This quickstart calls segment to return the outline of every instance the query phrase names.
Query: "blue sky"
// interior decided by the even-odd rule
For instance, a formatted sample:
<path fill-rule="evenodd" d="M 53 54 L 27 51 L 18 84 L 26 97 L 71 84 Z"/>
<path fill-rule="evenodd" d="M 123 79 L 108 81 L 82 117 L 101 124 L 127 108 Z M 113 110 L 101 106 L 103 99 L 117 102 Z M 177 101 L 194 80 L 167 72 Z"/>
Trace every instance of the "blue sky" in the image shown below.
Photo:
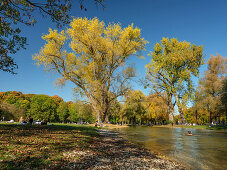
<path fill-rule="evenodd" d="M 155 43 L 160 41 L 163 37 L 167 37 L 171 38 L 176 37 L 181 41 L 187 41 L 204 47 L 205 61 L 212 55 L 220 54 L 227 57 L 227 0 L 140 0 L 105 0 L 106 10 L 102 10 L 91 3 L 91 0 L 87 0 L 86 6 L 88 10 L 87 12 L 79 10 L 79 1 L 74 0 L 71 13 L 72 17 L 86 17 L 91 18 L 96 17 L 105 22 L 106 24 L 110 22 L 119 22 L 124 27 L 125 27 L 132 23 L 141 29 L 142 35 L 149 42 L 144 53 L 145 59 L 139 59 L 133 55 L 128 62 L 134 62 L 138 73 L 138 77 L 145 77 L 145 65 L 152 59 L 147 54 L 152 50 Z M 8 73 L 0 71 L 0 91 L 20 91 L 25 93 L 54 95 L 58 95 L 66 101 L 74 100 L 75 97 L 72 90 L 74 86 L 70 81 L 66 86 L 61 89 L 54 86 L 54 80 L 60 76 L 56 73 L 45 73 L 42 68 L 35 65 L 32 59 L 32 55 L 39 52 L 40 48 L 46 43 L 41 39 L 41 35 L 48 33 L 48 28 L 56 28 L 55 24 L 51 23 L 49 19 L 37 16 L 38 18 L 38 23 L 33 27 L 21 26 L 23 35 L 27 37 L 28 46 L 26 50 L 21 50 L 14 55 L 15 60 L 20 67 L 17 71 L 18 75 L 12 75 Z M 148 94 L 149 90 L 144 90 L 140 84 L 133 83 L 133 89 L 139 89 Z M 200 68 L 201 76 L 206 69 L 206 65 L 204 65 Z M 194 84 L 198 85 L 198 79 L 194 79 Z"/>

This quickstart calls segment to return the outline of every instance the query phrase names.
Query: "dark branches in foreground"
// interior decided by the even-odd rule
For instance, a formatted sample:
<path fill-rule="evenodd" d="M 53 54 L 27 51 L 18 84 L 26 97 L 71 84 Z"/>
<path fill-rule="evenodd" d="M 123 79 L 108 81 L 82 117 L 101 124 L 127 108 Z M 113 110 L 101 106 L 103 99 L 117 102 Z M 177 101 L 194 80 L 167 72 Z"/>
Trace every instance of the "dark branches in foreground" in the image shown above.
<path fill-rule="evenodd" d="M 0 71 L 8 72 L 12 74 L 16 74 L 15 69 L 19 68 L 12 56 L 14 54 L 21 49 L 25 49 L 26 44 L 26 37 L 20 36 L 21 29 L 16 26 L 19 23 L 24 24 L 28 26 L 33 26 L 37 21 L 38 16 L 41 15 L 44 17 L 51 17 L 52 22 L 56 23 L 58 27 L 62 27 L 63 25 L 68 24 L 71 18 L 70 14 L 70 10 L 72 5 L 72 0 L 46 0 L 41 2 L 33 0 L 1 0 L 0 3 Z M 85 4 L 85 0 L 79 0 L 81 10 L 87 11 Z M 94 4 L 99 5 L 104 9 L 103 0 L 94 0 Z"/>

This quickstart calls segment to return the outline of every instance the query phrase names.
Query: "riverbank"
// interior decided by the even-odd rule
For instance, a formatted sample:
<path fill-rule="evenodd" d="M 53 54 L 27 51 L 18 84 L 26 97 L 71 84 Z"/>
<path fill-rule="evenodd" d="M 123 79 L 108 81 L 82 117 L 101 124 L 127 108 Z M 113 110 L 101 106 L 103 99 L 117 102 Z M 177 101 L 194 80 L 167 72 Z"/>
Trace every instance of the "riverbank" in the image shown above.
<path fill-rule="evenodd" d="M 136 125 L 134 126 L 145 127 L 151 127 L 168 128 L 177 128 L 194 129 L 200 129 L 217 130 L 227 130 L 227 126 L 216 126 L 210 127 L 207 125 L 194 125 L 196 126 L 190 125 L 191 126 L 187 125 L 175 125 L 175 123 L 172 127 L 172 124 L 167 124 L 169 125 L 155 125 L 151 126 L 141 125 Z M 125 128 L 132 126 L 133 125 L 129 125 L 125 124 L 123 125 L 109 124 L 103 124 L 103 128 L 109 129 L 111 130 Z M 94 124 L 90 125 L 92 126 L 96 125 Z"/>
<path fill-rule="evenodd" d="M 217 130 L 227 130 L 227 126 L 216 126 L 210 127 L 207 125 L 197 125 L 193 126 L 179 125 L 173 125 L 173 127 L 170 123 L 169 125 L 155 125 L 152 127 L 156 127 L 171 128 L 180 128 L 195 129 L 202 129 Z"/>
<path fill-rule="evenodd" d="M 151 152 L 146 149 L 140 147 L 129 142 L 123 138 L 116 132 L 105 129 L 99 129 L 89 126 L 67 125 L 58 125 L 42 126 L 32 125 L 28 126 L 7 124 L 6 125 L 0 124 L 0 140 L 1 144 L 0 147 L 0 169 L 13 169 L 17 168 L 22 169 L 32 169 L 36 168 L 45 169 L 153 169 L 185 169 L 184 167 L 160 155 Z"/>

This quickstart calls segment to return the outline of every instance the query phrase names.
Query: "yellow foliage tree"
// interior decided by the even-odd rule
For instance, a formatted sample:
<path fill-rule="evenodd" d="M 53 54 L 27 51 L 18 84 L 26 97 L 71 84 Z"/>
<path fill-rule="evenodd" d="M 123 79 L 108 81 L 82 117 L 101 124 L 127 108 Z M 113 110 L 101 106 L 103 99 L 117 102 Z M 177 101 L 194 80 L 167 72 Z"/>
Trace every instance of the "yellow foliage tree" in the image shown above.
<path fill-rule="evenodd" d="M 184 122 L 183 108 L 187 101 L 192 98 L 193 90 L 192 79 L 191 81 L 192 76 L 198 76 L 199 72 L 198 68 L 203 64 L 203 47 L 195 45 L 185 41 L 181 42 L 174 38 L 171 39 L 167 38 L 163 38 L 159 43 L 155 44 L 153 53 L 151 52 L 152 59 L 150 63 L 146 65 L 147 73 L 147 79 L 153 91 L 161 96 L 169 106 L 169 120 L 173 122 L 173 113 L 175 104 L 177 104 L 179 112 Z M 166 94 L 164 98 L 162 94 Z"/>
<path fill-rule="evenodd" d="M 119 24 L 110 24 L 106 26 L 103 21 L 100 21 L 96 18 L 91 19 L 83 18 L 76 18 L 70 24 L 70 28 L 60 32 L 50 29 L 48 34 L 41 37 L 47 42 L 38 54 L 34 55 L 32 59 L 36 60 L 38 65 L 43 65 L 46 71 L 55 70 L 62 76 L 58 79 L 58 83 L 63 85 L 68 79 L 76 85 L 75 91 L 80 94 L 86 96 L 96 113 L 98 122 L 100 122 L 108 117 L 108 110 L 111 103 L 116 98 L 125 94 L 129 88 L 129 80 L 135 75 L 134 68 L 130 66 L 126 66 L 125 63 L 130 55 L 134 55 L 139 51 L 144 49 L 146 42 L 141 36 L 140 29 L 134 28 L 133 24 L 123 29 Z M 68 42 L 71 49 L 70 53 L 66 49 L 66 45 Z"/>
<path fill-rule="evenodd" d="M 156 93 L 155 94 L 151 94 L 145 98 L 144 103 L 146 110 L 145 119 L 148 120 L 152 120 L 153 123 L 158 123 L 156 122 L 163 123 L 164 123 L 164 121 L 168 120 L 168 106 L 165 102 L 165 100 Z"/>

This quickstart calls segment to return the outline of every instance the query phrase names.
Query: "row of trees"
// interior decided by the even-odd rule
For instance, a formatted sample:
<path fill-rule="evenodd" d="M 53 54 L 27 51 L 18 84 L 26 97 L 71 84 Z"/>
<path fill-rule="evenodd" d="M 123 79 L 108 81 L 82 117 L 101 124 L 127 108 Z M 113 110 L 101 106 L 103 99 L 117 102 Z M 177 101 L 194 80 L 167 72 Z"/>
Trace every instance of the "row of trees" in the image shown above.
<path fill-rule="evenodd" d="M 140 29 L 131 25 L 123 29 L 119 24 L 112 23 L 106 26 L 104 22 L 100 21 L 96 18 L 91 19 L 83 18 L 76 18 L 70 23 L 70 27 L 65 31 L 49 30 L 49 34 L 42 36 L 46 42 L 45 46 L 41 49 L 39 54 L 34 55 L 32 59 L 36 60 L 38 65 L 43 65 L 46 71 L 55 70 L 61 75 L 58 82 L 62 84 L 69 80 L 75 84 L 75 91 L 87 99 L 96 113 L 97 119 L 99 123 L 103 121 L 107 122 L 110 114 L 110 109 L 113 102 L 120 96 L 127 95 L 130 88 L 129 83 L 131 78 L 135 77 L 135 67 L 126 64 L 130 56 L 138 54 L 141 50 L 145 50 L 145 46 L 148 42 L 141 37 Z M 147 75 L 145 85 L 151 89 L 153 94 L 158 95 L 165 103 L 168 106 L 167 111 L 169 116 L 169 120 L 173 122 L 174 107 L 177 105 L 182 121 L 184 120 L 183 108 L 192 97 L 193 93 L 192 77 L 199 75 L 199 68 L 203 63 L 203 50 L 202 46 L 197 46 L 185 41 L 181 42 L 174 38 L 164 38 L 154 46 L 154 51 L 150 53 L 152 59 L 150 63 L 146 65 Z M 72 49 L 67 53 L 68 46 Z"/>
<path fill-rule="evenodd" d="M 75 122 L 84 121 L 92 123 L 95 121 L 90 105 L 83 103 L 79 101 L 74 103 L 70 101 L 71 102 L 64 102 L 62 98 L 56 95 L 52 96 L 45 95 L 23 94 L 20 92 L 15 91 L 11 92 L 10 91 L 6 92 L 0 92 L 0 115 L 1 119 L 9 120 L 12 119 L 18 121 L 21 116 L 25 118 L 29 116 L 33 116 L 34 120 L 40 119 L 39 120 L 45 119 L 52 122 Z"/>
<path fill-rule="evenodd" d="M 223 120 L 225 116 L 226 119 L 227 117 L 227 85 L 226 70 L 227 58 L 225 58 L 219 55 L 215 56 L 211 56 L 207 64 L 208 64 L 208 68 L 204 75 L 199 81 L 199 85 L 197 88 L 196 92 L 194 94 L 194 103 L 193 107 L 189 108 L 185 113 L 187 117 L 186 121 L 195 123 L 197 122 L 202 123 L 216 121 L 218 122 Z"/>
<path fill-rule="evenodd" d="M 131 98 L 130 81 L 135 76 L 135 68 L 127 63 L 130 56 L 137 55 L 140 51 L 145 50 L 145 46 L 148 42 L 142 38 L 140 30 L 132 24 L 126 28 L 122 28 L 120 24 L 116 24 L 112 23 L 107 25 L 96 18 L 91 19 L 83 18 L 75 18 L 67 29 L 60 32 L 50 29 L 49 34 L 42 36 L 46 43 L 39 53 L 32 56 L 38 65 L 43 65 L 45 70 L 50 71 L 57 71 L 60 76 L 56 83 L 64 85 L 66 81 L 72 81 L 75 85 L 75 92 L 83 97 L 83 98 L 91 104 L 89 105 L 95 113 L 97 121 L 100 123 L 104 121 L 108 122 L 111 116 L 122 120 L 126 117 L 128 121 L 134 123 L 150 121 L 152 117 L 150 115 L 158 113 L 158 115 L 167 115 L 172 123 L 174 119 L 173 115 L 175 106 L 177 106 L 182 122 L 185 123 L 185 110 L 189 101 L 196 101 L 194 105 L 206 97 L 207 100 L 202 103 L 209 112 L 211 120 L 215 110 L 210 109 L 212 106 L 212 100 L 218 100 L 210 97 L 219 96 L 221 101 L 223 94 L 213 92 L 215 88 L 222 89 L 222 83 L 214 83 L 214 87 L 210 92 L 206 90 L 202 90 L 204 87 L 209 86 L 209 81 L 216 81 L 214 80 L 205 81 L 210 78 L 214 78 L 215 75 L 218 82 L 223 82 L 226 60 L 219 63 L 220 67 L 224 67 L 220 77 L 211 67 L 208 68 L 210 75 L 201 79 L 200 83 L 202 88 L 198 89 L 196 95 L 192 81 L 192 77 L 199 77 L 199 68 L 204 62 L 203 47 L 185 41 L 181 42 L 174 38 L 163 38 L 159 43 L 155 44 L 154 49 L 150 54 L 151 58 L 151 62 L 146 65 L 147 76 L 143 82 L 145 87 L 151 88 L 151 95 L 144 98 L 142 94 L 135 92 L 138 98 Z M 113 106 L 118 102 L 117 99 L 121 96 L 125 96 L 125 103 L 121 108 L 122 111 L 119 117 L 111 113 L 118 108 Z M 153 111 L 147 111 L 149 107 L 153 106 Z M 154 108 L 159 105 L 163 108 Z M 148 101 L 144 102 L 148 99 L 154 103 Z M 221 108 L 227 108 L 222 105 Z M 210 104 L 207 104 L 209 100 Z M 226 109 L 221 110 L 226 111 Z"/>
<path fill-rule="evenodd" d="M 91 123 L 97 120 L 96 113 L 91 104 L 87 104 L 81 101 L 74 102 L 64 102 L 62 98 L 56 95 L 54 96 L 27 94 L 23 94 L 20 92 L 12 91 L 14 92 L 0 92 L 0 114 L 1 118 L 18 120 L 20 116 L 26 117 L 30 115 L 35 119 L 46 119 L 53 122 L 74 122 L 85 121 Z M 185 105 L 182 104 L 182 112 L 186 122 L 190 123 L 205 124 L 215 121 L 222 121 L 227 117 L 226 113 L 227 85 L 227 80 L 225 76 L 226 72 L 226 59 L 219 55 L 213 56 L 208 60 L 208 69 L 199 81 L 199 85 L 193 96 L 194 101 L 193 106 L 189 108 Z M 142 91 L 138 90 L 133 91 L 129 89 L 120 102 L 116 99 L 111 103 L 108 114 L 108 120 L 112 123 L 143 124 L 163 124 L 170 123 L 169 116 L 169 106 L 167 101 L 168 97 L 165 91 L 160 94 L 158 91 L 146 96 Z M 174 117 L 175 123 L 185 123 L 180 114 Z"/>
<path fill-rule="evenodd" d="M 62 98 L 56 95 L 52 96 L 45 95 L 25 94 L 15 91 L 10 91 L 6 92 L 0 92 L 0 115 L 1 119 L 9 120 L 11 119 L 18 120 L 21 116 L 25 117 L 32 116 L 35 120 L 40 119 L 38 120 L 46 119 L 51 122 L 87 122 L 92 123 L 96 121 L 95 113 L 90 104 L 87 104 L 81 101 L 74 102 L 64 102 Z M 134 91 L 130 91 L 125 95 L 124 99 L 124 103 L 120 102 L 116 100 L 111 104 L 109 114 L 109 120 L 113 123 L 119 123 L 142 124 L 149 124 L 158 122 L 161 123 L 165 123 L 168 119 L 168 115 L 166 111 L 167 106 L 166 106 L 162 99 L 154 95 L 146 96 L 139 90 Z"/>

